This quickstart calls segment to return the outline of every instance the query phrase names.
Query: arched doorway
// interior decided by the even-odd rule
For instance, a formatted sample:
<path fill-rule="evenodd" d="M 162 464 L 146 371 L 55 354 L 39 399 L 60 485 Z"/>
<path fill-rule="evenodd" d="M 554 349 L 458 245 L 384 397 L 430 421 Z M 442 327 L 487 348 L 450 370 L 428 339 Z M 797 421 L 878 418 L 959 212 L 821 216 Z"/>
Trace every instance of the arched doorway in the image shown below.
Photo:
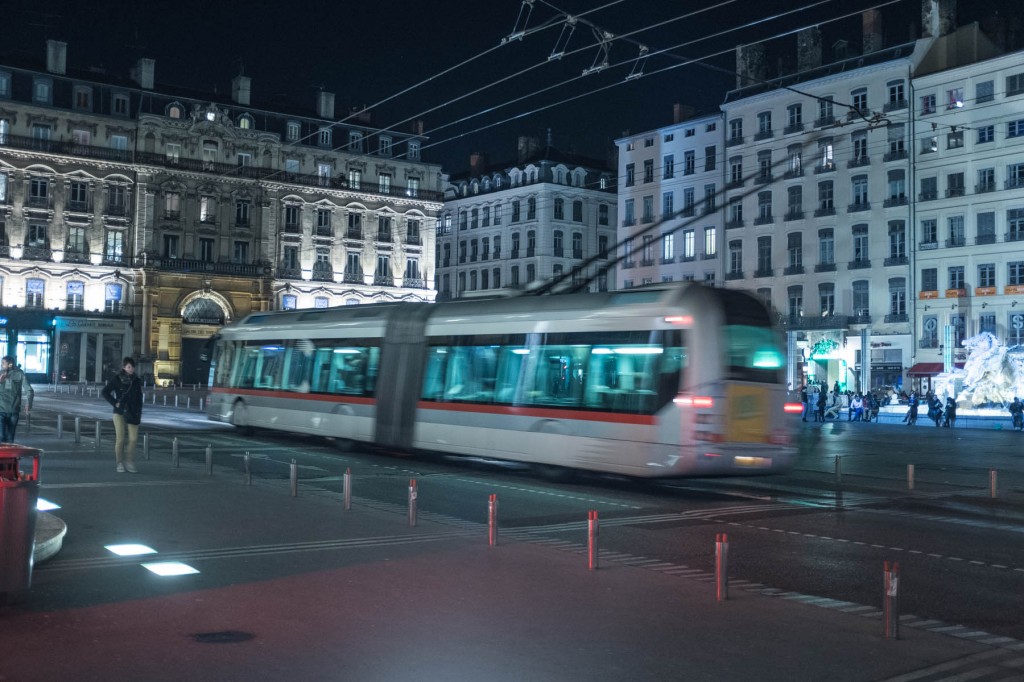
<path fill-rule="evenodd" d="M 198 384 L 205 385 L 208 381 L 210 361 L 208 350 L 209 339 L 224 325 L 230 320 L 226 302 L 210 292 L 204 292 L 187 300 L 182 308 L 180 381 L 184 384 Z"/>

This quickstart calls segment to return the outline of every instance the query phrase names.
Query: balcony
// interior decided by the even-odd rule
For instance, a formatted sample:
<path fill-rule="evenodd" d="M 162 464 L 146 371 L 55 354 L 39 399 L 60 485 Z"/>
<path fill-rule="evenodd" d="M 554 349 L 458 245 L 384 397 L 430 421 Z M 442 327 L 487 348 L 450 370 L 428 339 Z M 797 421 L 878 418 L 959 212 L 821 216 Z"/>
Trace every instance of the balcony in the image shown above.
<path fill-rule="evenodd" d="M 622 268 L 625 269 L 632 269 L 636 267 L 636 262 L 631 260 L 627 260 L 622 263 Z"/>
<path fill-rule="evenodd" d="M 404 278 L 402 286 L 406 288 L 419 289 L 426 289 L 426 283 L 424 279 L 420 278 Z"/>
<path fill-rule="evenodd" d="M 861 212 L 870 210 L 871 207 L 870 202 L 863 201 L 865 202 L 856 202 L 848 205 L 848 213 Z"/>
<path fill-rule="evenodd" d="M 834 263 L 820 263 L 815 265 L 814 270 L 815 273 L 828 272 L 833 272 L 837 270 L 837 265 Z"/>
<path fill-rule="evenodd" d="M 821 174 L 833 172 L 836 170 L 836 165 L 832 161 L 827 163 L 819 164 L 814 167 L 815 174 Z"/>
<path fill-rule="evenodd" d="M 985 234 L 978 234 L 975 239 L 975 244 L 979 245 L 983 245 L 992 244 L 996 242 L 996 235 L 993 233 L 989 233 Z"/>
<path fill-rule="evenodd" d="M 181 217 L 180 211 L 174 211 L 166 210 L 163 215 L 163 220 L 168 221 L 175 222 L 180 221 Z"/>
<path fill-rule="evenodd" d="M 695 209 L 694 205 L 684 206 L 684 207 L 680 212 L 680 217 L 695 217 Z"/>
<path fill-rule="evenodd" d="M 513 259 L 518 259 L 520 256 L 520 249 L 518 248 L 512 248 L 510 252 L 510 258 Z"/>
<path fill-rule="evenodd" d="M 769 214 L 769 215 L 758 216 L 758 217 L 754 219 L 754 225 L 759 226 L 773 224 L 774 220 L 773 216 Z"/>
<path fill-rule="evenodd" d="M 847 112 L 845 117 L 847 121 L 853 121 L 857 119 L 865 119 L 871 115 L 870 109 L 864 108 L 858 108 L 854 107 Z"/>
<path fill-rule="evenodd" d="M 774 277 L 774 268 L 759 268 L 755 270 L 754 275 L 755 278 L 763 278 Z"/>
<path fill-rule="evenodd" d="M 264 276 L 270 274 L 270 267 L 265 264 L 255 263 L 213 262 L 197 259 L 159 258 L 154 261 L 158 269 L 177 272 L 188 272 L 251 276 Z M 111 261 L 105 260 L 104 265 L 125 265 L 125 261 Z"/>
<path fill-rule="evenodd" d="M 947 189 L 944 195 L 948 198 L 955 197 L 960 197 L 964 196 L 965 192 L 965 188 L 962 186 L 955 186 Z"/>
<path fill-rule="evenodd" d="M 363 240 L 363 235 L 362 230 L 360 229 L 349 228 L 345 234 L 345 238 L 351 240 Z"/>
<path fill-rule="evenodd" d="M 768 129 L 757 132 L 753 137 L 753 140 L 756 142 L 773 138 L 774 134 L 773 130 Z"/>
<path fill-rule="evenodd" d="M 848 316 L 832 314 L 814 315 L 791 314 L 779 317 L 780 326 L 790 330 L 814 330 L 845 329 L 848 324 Z"/>
<path fill-rule="evenodd" d="M 784 179 L 793 179 L 805 176 L 802 166 L 801 168 L 791 169 L 787 170 L 784 174 Z"/>
<path fill-rule="evenodd" d="M 655 261 L 650 259 L 644 259 L 640 261 L 640 267 L 651 267 L 655 265 Z"/>
<path fill-rule="evenodd" d="M 49 209 L 52 205 L 52 199 L 48 196 L 28 196 L 27 205 L 30 208 Z"/>
<path fill-rule="evenodd" d="M 820 117 L 814 121 L 814 127 L 819 128 L 834 125 L 835 121 L 835 117 L 831 115 Z"/>
<path fill-rule="evenodd" d="M 730 281 L 737 280 L 741 280 L 745 277 L 742 271 L 732 271 L 725 274 L 725 279 Z"/>
<path fill-rule="evenodd" d="M 919 201 L 929 201 L 937 199 L 937 191 L 929 191 L 927 192 L 923 192 L 919 193 Z"/>
<path fill-rule="evenodd" d="M 893 256 L 887 257 L 884 261 L 884 266 L 898 266 L 909 265 L 909 258 L 905 256 Z"/>
<path fill-rule="evenodd" d="M 553 250 L 553 256 L 556 257 L 564 257 L 564 248 L 562 247 L 554 247 Z"/>
<path fill-rule="evenodd" d="M 375 274 L 373 280 L 373 285 L 378 286 L 385 286 L 394 287 L 394 279 L 391 275 L 385 274 Z"/>
<path fill-rule="evenodd" d="M 938 244 L 936 240 L 931 240 L 927 241 L 920 242 L 918 246 L 919 250 L 930 250 L 938 248 Z"/>
<path fill-rule="evenodd" d="M 66 208 L 72 212 L 80 212 L 82 213 L 91 212 L 92 208 L 89 201 L 84 201 L 68 200 Z"/>
<path fill-rule="evenodd" d="M 887 162 L 903 160 L 907 159 L 907 151 L 904 149 L 898 149 L 887 152 L 882 159 Z"/>
<path fill-rule="evenodd" d="M 761 173 L 754 178 L 754 185 L 762 185 L 770 183 L 773 181 L 773 175 L 770 171 L 765 173 Z"/>
<path fill-rule="evenodd" d="M 1024 241 L 1024 230 L 1017 230 L 1004 233 L 1004 241 L 1009 242 Z"/>
<path fill-rule="evenodd" d="M 622 224 L 623 227 L 631 227 L 636 225 L 636 219 L 634 218 L 625 218 L 627 219 L 623 219 Z"/>
<path fill-rule="evenodd" d="M 1019 177 L 1015 178 L 1010 178 L 1004 181 L 1004 189 L 1015 189 L 1024 187 L 1024 177 Z"/>
<path fill-rule="evenodd" d="M 851 169 L 860 167 L 869 166 L 871 162 L 870 156 L 865 155 L 855 157 L 849 160 L 846 166 Z"/>
<path fill-rule="evenodd" d="M 712 260 L 717 258 L 717 254 L 713 252 L 709 253 L 705 252 L 702 256 L 703 261 L 704 260 Z"/>
<path fill-rule="evenodd" d="M 583 257 L 583 253 L 582 249 L 573 249 L 572 254 L 572 258 L 574 259 L 581 260 Z"/>
<path fill-rule="evenodd" d="M 905 195 L 901 194 L 901 195 L 890 197 L 886 199 L 883 204 L 884 208 L 889 208 L 907 205 L 908 201 Z"/>
<path fill-rule="evenodd" d="M 319 237 L 323 237 L 328 238 L 333 237 L 333 231 L 332 227 L 328 226 L 316 226 L 314 236 Z"/>
<path fill-rule="evenodd" d="M 965 236 L 960 235 L 950 237 L 945 240 L 945 245 L 947 248 L 958 247 L 962 247 L 966 245 L 966 241 Z"/>
<path fill-rule="evenodd" d="M 412 246 L 417 246 L 422 245 L 421 237 L 417 234 L 418 235 L 407 235 L 406 240 L 406 244 Z"/>
<path fill-rule="evenodd" d="M 730 229 L 740 228 L 744 227 L 744 220 L 740 219 L 735 220 L 730 220 L 725 223 L 725 227 L 727 230 Z"/>
<path fill-rule="evenodd" d="M 536 248 L 533 246 L 528 246 L 526 250 L 526 254 L 525 257 L 528 258 L 532 258 L 536 256 Z"/>
<path fill-rule="evenodd" d="M 793 221 L 800 220 L 804 219 L 805 213 L 802 211 L 788 211 L 784 216 L 784 221 Z"/>
<path fill-rule="evenodd" d="M 871 263 L 870 259 L 857 259 L 849 262 L 848 267 L 849 270 L 862 269 L 871 268 Z"/>
<path fill-rule="evenodd" d="M 365 278 L 362 272 L 345 272 L 343 278 L 343 283 L 354 284 L 365 284 Z"/>
<path fill-rule="evenodd" d="M 375 241 L 388 243 L 392 242 L 392 233 L 389 231 L 378 231 L 375 237 Z"/>
<path fill-rule="evenodd" d="M 729 190 L 742 188 L 744 185 L 744 181 L 741 179 L 733 179 L 726 183 L 725 189 Z"/>
<path fill-rule="evenodd" d="M 83 264 L 87 264 L 91 262 L 90 255 L 87 250 L 66 249 L 64 251 L 63 262 L 68 263 Z"/>
<path fill-rule="evenodd" d="M 898 100 L 893 100 L 886 103 L 883 107 L 883 112 L 887 113 L 892 111 L 896 111 L 908 108 L 909 104 L 907 99 L 900 99 Z"/>
<path fill-rule="evenodd" d="M 814 215 L 816 217 L 821 217 L 832 216 L 836 215 L 836 211 L 834 206 L 827 206 L 821 207 L 815 210 Z"/>
<path fill-rule="evenodd" d="M 284 232 L 287 234 L 301 234 L 301 228 L 299 224 L 295 223 L 286 223 L 284 226 Z"/>
<path fill-rule="evenodd" d="M 107 215 L 123 217 L 127 214 L 127 210 L 125 204 L 108 204 L 105 211 Z"/>
<path fill-rule="evenodd" d="M 885 323 L 906 323 L 909 319 L 907 313 L 892 313 L 885 315 L 884 320 Z"/>
<path fill-rule="evenodd" d="M 300 280 L 302 277 L 301 269 L 297 267 L 278 267 L 277 274 L 278 279 Z"/>
<path fill-rule="evenodd" d="M 801 123 L 795 123 L 787 125 L 783 130 L 783 134 L 786 135 L 802 132 L 804 129 L 804 125 L 801 121 Z"/>
<path fill-rule="evenodd" d="M 792 265 L 785 268 L 783 274 L 787 276 L 792 275 L 800 275 L 804 274 L 805 270 L 804 266 L 800 265 Z"/>
<path fill-rule="evenodd" d="M 314 264 L 311 277 L 313 281 L 330 282 L 334 281 L 333 267 L 329 264 Z"/>
<path fill-rule="evenodd" d="M 744 136 L 733 136 L 727 141 L 726 146 L 728 147 L 732 147 L 744 144 Z"/>
<path fill-rule="evenodd" d="M 49 247 L 41 246 L 25 246 L 23 250 L 22 259 L 24 260 L 47 261 L 52 261 L 52 251 Z"/>
<path fill-rule="evenodd" d="M 668 258 L 662 257 L 659 261 L 661 265 L 666 265 L 673 264 L 676 260 L 673 258 Z M 695 259 L 692 256 L 688 258 L 680 255 L 680 262 L 691 261 Z"/>
<path fill-rule="evenodd" d="M 848 322 L 851 326 L 856 324 L 861 325 L 871 324 L 872 318 L 870 314 L 866 311 L 860 311 L 856 314 L 848 318 Z"/>

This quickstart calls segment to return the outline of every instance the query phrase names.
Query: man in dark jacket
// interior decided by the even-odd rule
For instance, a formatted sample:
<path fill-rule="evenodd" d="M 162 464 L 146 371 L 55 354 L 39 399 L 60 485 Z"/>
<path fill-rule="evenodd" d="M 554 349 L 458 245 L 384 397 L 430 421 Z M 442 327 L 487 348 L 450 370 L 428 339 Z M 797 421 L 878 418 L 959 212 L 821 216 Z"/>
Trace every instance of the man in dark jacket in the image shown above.
<path fill-rule="evenodd" d="M 32 406 L 34 392 L 21 369 L 17 366 L 15 357 L 5 356 L 0 361 L 0 424 L 2 424 L 2 435 L 0 435 L 0 442 L 10 443 L 15 441 L 16 430 L 22 410 L 27 415 Z"/>
<path fill-rule="evenodd" d="M 123 369 L 108 381 L 101 394 L 113 407 L 113 420 L 116 438 L 115 447 L 116 469 L 118 473 L 137 473 L 134 463 L 134 457 L 143 403 L 142 382 L 135 374 L 135 362 L 130 356 L 123 359 Z"/>

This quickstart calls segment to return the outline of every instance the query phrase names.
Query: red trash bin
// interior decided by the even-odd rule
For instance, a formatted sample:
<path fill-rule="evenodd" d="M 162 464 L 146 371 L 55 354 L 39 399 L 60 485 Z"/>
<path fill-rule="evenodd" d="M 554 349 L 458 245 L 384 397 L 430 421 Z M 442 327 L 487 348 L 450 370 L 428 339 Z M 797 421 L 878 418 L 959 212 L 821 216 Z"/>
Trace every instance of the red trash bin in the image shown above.
<path fill-rule="evenodd" d="M 0 595 L 18 592 L 30 588 L 34 554 L 41 450 L 17 445 L 0 445 Z M 30 471 L 22 467 L 23 460 L 32 459 Z"/>

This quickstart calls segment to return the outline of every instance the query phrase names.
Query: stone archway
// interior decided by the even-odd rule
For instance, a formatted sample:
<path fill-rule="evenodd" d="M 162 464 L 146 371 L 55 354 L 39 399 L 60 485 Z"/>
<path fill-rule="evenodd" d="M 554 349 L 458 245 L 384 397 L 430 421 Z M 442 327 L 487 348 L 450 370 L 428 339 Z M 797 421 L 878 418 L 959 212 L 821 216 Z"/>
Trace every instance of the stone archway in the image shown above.
<path fill-rule="evenodd" d="M 210 362 L 209 351 L 209 340 L 224 325 L 231 321 L 231 306 L 224 297 L 211 291 L 197 291 L 184 298 L 181 305 L 181 330 L 180 381 L 185 384 L 205 384 L 208 379 Z"/>

